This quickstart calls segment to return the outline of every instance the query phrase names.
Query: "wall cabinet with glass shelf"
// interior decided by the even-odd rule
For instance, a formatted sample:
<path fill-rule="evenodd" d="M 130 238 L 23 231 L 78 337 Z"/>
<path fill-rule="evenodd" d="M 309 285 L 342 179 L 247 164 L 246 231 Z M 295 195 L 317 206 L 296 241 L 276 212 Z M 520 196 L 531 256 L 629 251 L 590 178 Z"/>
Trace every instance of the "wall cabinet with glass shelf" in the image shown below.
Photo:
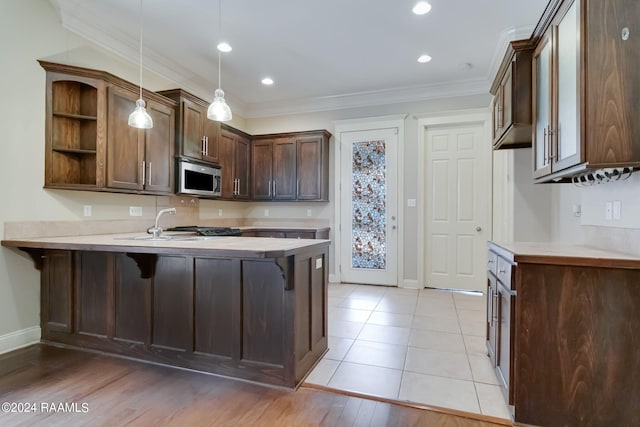
<path fill-rule="evenodd" d="M 640 66 L 640 10 L 637 6 L 637 0 L 614 0 L 605 2 L 593 0 L 553 0 L 549 4 L 532 37 L 536 45 L 533 60 L 533 174 L 536 182 L 566 182 L 588 171 L 606 168 L 640 167 L 640 123 L 637 119 L 640 115 L 640 76 L 637 71 Z"/>
<path fill-rule="evenodd" d="M 106 72 L 43 61 L 39 61 L 46 73 L 45 188 L 51 188 L 138 193 L 143 194 L 173 194 L 174 117 L 175 101 L 145 90 L 143 96 L 147 103 L 149 112 L 154 118 L 154 129 L 140 130 L 127 127 L 127 119 L 138 97 L 138 87 Z M 124 170 L 125 163 L 119 162 L 109 154 L 123 147 L 127 141 L 134 143 L 123 158 L 145 161 L 145 169 L 139 172 L 136 168 L 127 181 L 128 185 L 109 185 L 114 182 L 118 183 Z M 153 140 L 153 150 L 145 150 L 145 143 L 150 147 Z M 132 102 L 115 102 L 122 99 L 133 100 Z M 143 148 L 141 155 L 137 146 L 141 143 Z M 121 139 L 122 135 L 129 135 L 126 141 Z M 120 97 L 114 97 L 113 93 L 119 93 Z M 155 171 L 150 170 L 153 163 Z"/>

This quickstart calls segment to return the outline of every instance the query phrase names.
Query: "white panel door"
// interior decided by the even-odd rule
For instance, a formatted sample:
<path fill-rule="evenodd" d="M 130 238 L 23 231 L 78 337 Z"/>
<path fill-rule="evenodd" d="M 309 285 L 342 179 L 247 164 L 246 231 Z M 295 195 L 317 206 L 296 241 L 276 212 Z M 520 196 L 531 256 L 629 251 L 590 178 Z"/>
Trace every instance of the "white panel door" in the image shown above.
<path fill-rule="evenodd" d="M 397 188 L 398 184 L 397 171 L 398 128 L 365 131 L 345 132 L 340 133 L 341 166 L 340 201 L 341 232 L 340 268 L 342 282 L 397 286 L 398 282 L 397 274 L 398 252 Z"/>
<path fill-rule="evenodd" d="M 490 166 L 483 145 L 483 125 L 468 125 L 427 127 L 425 138 L 426 144 L 426 238 L 426 287 L 474 290 L 484 290 L 486 273 L 486 239 L 484 230 L 488 228 L 490 208 L 490 198 L 486 197 L 484 188 L 490 176 Z"/>

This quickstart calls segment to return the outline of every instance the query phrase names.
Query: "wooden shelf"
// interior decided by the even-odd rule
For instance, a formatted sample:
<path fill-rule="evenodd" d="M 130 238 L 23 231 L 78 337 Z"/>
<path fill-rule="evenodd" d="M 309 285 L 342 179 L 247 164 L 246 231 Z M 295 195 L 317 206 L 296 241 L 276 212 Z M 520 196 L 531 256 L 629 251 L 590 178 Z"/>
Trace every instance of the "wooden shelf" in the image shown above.
<path fill-rule="evenodd" d="M 94 155 L 96 154 L 96 150 L 84 149 L 78 149 L 57 147 L 53 147 L 53 151 L 61 153 L 75 154 L 82 155 Z"/>
<path fill-rule="evenodd" d="M 84 120 L 89 120 L 96 121 L 98 117 L 94 116 L 91 116 L 78 114 L 74 114 L 59 112 L 54 112 L 53 115 L 58 117 L 62 117 L 71 119 Z"/>

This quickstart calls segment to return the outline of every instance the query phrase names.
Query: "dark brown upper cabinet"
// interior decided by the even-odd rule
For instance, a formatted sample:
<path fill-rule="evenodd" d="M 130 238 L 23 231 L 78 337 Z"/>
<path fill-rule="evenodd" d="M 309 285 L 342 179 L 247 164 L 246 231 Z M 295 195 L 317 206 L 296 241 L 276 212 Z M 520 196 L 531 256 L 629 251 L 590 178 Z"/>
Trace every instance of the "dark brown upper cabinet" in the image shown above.
<path fill-rule="evenodd" d="M 640 12 L 636 0 L 613 0 L 605 2 L 597 0 L 556 0 L 550 2 L 532 36 L 535 47 L 532 66 L 533 78 L 533 130 L 533 174 L 536 182 L 568 182 L 588 172 L 603 168 L 640 167 L 640 102 L 640 75 L 637 71 L 640 67 Z"/>
<path fill-rule="evenodd" d="M 145 130 L 134 129 L 128 126 L 128 117 L 135 107 L 135 102 L 139 95 L 139 87 L 103 71 L 40 61 L 46 72 L 45 188 L 54 188 L 122 192 L 145 194 L 172 194 L 174 185 L 173 163 L 174 147 L 174 101 L 144 89 L 143 97 L 147 103 L 147 109 L 154 121 L 154 128 Z"/>
<path fill-rule="evenodd" d="M 244 133 L 226 125 L 222 125 L 221 129 L 220 146 L 220 156 L 219 161 L 221 169 L 221 177 L 222 183 L 221 198 L 232 200 L 236 199 L 243 200 L 249 199 L 249 190 L 250 144 L 250 135 Z"/>
<path fill-rule="evenodd" d="M 176 153 L 181 156 L 199 160 L 208 163 L 218 164 L 220 160 L 219 154 L 221 126 L 219 122 L 208 120 L 207 115 L 208 103 L 200 98 L 180 89 L 175 89 L 157 92 L 177 102 L 176 113 L 177 120 L 176 135 Z"/>
<path fill-rule="evenodd" d="M 108 87 L 108 106 L 107 171 L 107 187 L 128 190 L 142 190 L 148 193 L 173 193 L 173 171 L 174 163 L 173 159 L 174 113 L 172 108 L 151 101 L 147 102 L 147 110 L 153 119 L 154 127 L 146 130 L 131 128 L 127 123 L 129 114 L 135 107 L 135 103 L 138 98 L 137 94 L 115 87 Z"/>
<path fill-rule="evenodd" d="M 252 183 L 252 200 L 299 201 L 303 200 L 314 201 L 328 201 L 328 145 L 330 134 L 326 131 L 310 131 L 304 132 L 255 136 L 252 143 L 251 169 Z"/>
<path fill-rule="evenodd" d="M 510 43 L 490 91 L 494 95 L 493 106 L 493 149 L 520 148 L 531 147 L 532 102 L 531 97 L 532 90 L 531 73 L 531 65 L 533 46 L 529 40 L 518 40 Z"/>

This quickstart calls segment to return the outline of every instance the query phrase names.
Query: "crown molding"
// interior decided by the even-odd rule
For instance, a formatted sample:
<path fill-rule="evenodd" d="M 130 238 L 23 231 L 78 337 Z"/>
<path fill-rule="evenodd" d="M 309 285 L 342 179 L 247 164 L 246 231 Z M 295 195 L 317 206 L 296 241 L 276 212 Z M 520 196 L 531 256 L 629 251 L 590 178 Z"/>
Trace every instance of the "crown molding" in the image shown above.
<path fill-rule="evenodd" d="M 337 110 L 385 105 L 415 102 L 469 95 L 487 94 L 491 82 L 486 79 L 478 79 L 437 84 L 388 89 L 331 96 L 298 99 L 249 104 L 246 117 L 253 118 Z"/>

